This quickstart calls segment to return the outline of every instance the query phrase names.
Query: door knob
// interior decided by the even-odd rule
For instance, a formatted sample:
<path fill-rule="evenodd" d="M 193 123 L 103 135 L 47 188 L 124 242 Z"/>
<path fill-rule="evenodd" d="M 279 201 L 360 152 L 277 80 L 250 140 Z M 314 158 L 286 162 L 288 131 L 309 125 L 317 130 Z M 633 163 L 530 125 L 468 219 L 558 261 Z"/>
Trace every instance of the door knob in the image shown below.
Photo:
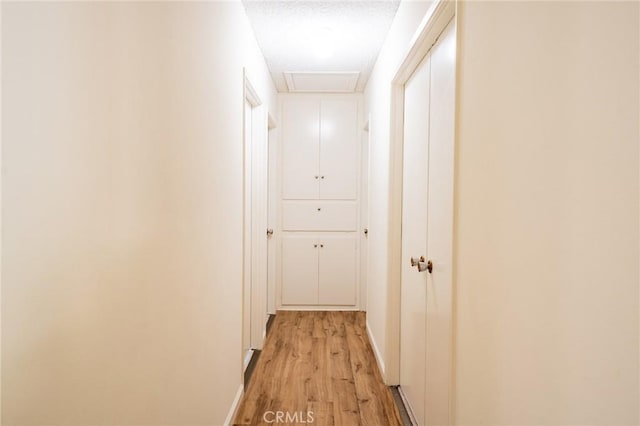
<path fill-rule="evenodd" d="M 422 261 L 418 262 L 417 267 L 418 267 L 418 271 L 421 272 L 427 271 L 431 274 L 433 270 L 433 264 L 431 260 L 430 260 L 425 263 L 423 259 Z"/>
<path fill-rule="evenodd" d="M 418 266 L 420 262 L 425 262 L 425 260 L 424 256 L 420 256 L 420 258 L 416 258 L 412 257 L 410 258 L 411 266 L 413 267 Z"/>

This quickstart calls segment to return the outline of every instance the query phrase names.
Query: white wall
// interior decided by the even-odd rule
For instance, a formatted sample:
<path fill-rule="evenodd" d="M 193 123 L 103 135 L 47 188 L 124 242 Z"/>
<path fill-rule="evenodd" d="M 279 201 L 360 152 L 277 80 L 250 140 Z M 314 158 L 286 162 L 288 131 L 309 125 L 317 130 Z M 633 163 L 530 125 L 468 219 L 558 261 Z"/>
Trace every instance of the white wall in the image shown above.
<path fill-rule="evenodd" d="M 460 19 L 460 54 L 456 213 L 456 420 L 458 424 L 584 424 L 615 425 L 638 424 L 638 372 L 639 200 L 638 196 L 640 15 L 638 3 L 579 2 L 571 3 L 504 2 L 478 3 L 463 3 Z"/>
<path fill-rule="evenodd" d="M 472 2 L 460 4 L 459 35 L 455 240 L 455 422 L 460 425 L 553 424 L 638 424 L 639 256 L 639 94 L 639 7 L 638 3 L 581 2 Z M 423 14 L 403 14 L 416 4 L 404 2 L 365 92 L 365 108 L 372 113 L 372 168 L 371 279 L 368 298 L 368 322 L 384 363 L 392 359 L 388 288 L 386 283 L 390 81 L 404 50 L 404 41 Z"/>
<path fill-rule="evenodd" d="M 165 424 L 170 425 L 222 424 L 241 382 L 242 233 L 242 66 L 246 66 L 262 98 L 274 107 L 275 91 L 240 2 L 182 3 L 84 3 L 3 3 L 2 8 L 2 193 L 3 197 L 2 234 L 2 375 L 3 423 L 9 425 Z"/>
<path fill-rule="evenodd" d="M 389 295 L 387 276 L 389 201 L 390 109 L 391 101 L 390 83 L 409 48 L 412 37 L 431 3 L 419 1 L 405 1 L 400 4 L 398 11 L 377 61 L 364 93 L 365 117 L 370 114 L 369 130 L 370 134 L 369 160 L 370 164 L 369 235 L 368 241 L 369 259 L 369 269 L 367 289 L 367 322 L 371 338 L 383 370 L 387 369 L 386 360 L 389 346 L 397 344 L 398 330 L 388 322 L 388 311 L 393 300 Z"/>

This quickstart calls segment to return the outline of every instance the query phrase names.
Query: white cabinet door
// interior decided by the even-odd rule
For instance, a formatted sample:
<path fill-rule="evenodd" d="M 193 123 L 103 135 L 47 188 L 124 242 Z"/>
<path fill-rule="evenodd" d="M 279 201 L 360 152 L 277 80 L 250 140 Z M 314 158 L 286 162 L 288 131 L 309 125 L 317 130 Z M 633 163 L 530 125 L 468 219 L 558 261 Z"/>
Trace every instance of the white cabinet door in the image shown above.
<path fill-rule="evenodd" d="M 357 117 L 357 103 L 352 100 L 322 100 L 320 110 L 320 198 L 337 200 L 348 199 L 356 199 L 357 191 L 358 156 Z"/>
<path fill-rule="evenodd" d="M 319 241 L 320 245 L 319 254 L 319 304 L 324 305 L 355 305 L 356 301 L 356 269 L 357 263 L 356 234 L 346 234 L 348 235 L 328 236 L 320 236 Z"/>
<path fill-rule="evenodd" d="M 318 254 L 319 248 L 317 235 L 310 236 L 305 234 L 301 235 L 297 234 L 293 235 L 289 234 L 285 234 L 282 238 L 282 305 L 313 305 L 318 303 L 318 285 L 319 281 L 318 258 Z"/>
<path fill-rule="evenodd" d="M 319 194 L 319 125 L 320 119 L 319 102 L 315 100 L 303 99 L 288 99 L 283 104 L 282 170 L 283 194 L 283 199 L 317 199 Z"/>

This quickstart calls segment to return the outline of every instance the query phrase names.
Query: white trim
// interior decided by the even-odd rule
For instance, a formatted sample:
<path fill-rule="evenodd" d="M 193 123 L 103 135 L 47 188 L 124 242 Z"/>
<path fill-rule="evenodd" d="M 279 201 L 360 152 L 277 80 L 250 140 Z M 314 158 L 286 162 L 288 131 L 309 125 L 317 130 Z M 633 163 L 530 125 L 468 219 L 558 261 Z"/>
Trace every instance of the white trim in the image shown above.
<path fill-rule="evenodd" d="M 231 426 L 236 415 L 242 398 L 244 393 L 244 385 L 240 384 L 235 397 L 231 405 L 226 418 L 225 417 L 224 426 Z"/>
<path fill-rule="evenodd" d="M 356 88 L 360 75 L 360 71 L 324 71 L 320 72 L 316 71 L 285 71 L 284 74 L 286 84 L 289 93 L 356 93 Z M 301 89 L 296 86 L 295 76 L 315 76 L 319 77 L 334 76 L 342 76 L 346 78 L 349 86 L 343 89 L 330 88 L 324 89 L 320 89 L 316 87 L 308 89 Z"/>
<path fill-rule="evenodd" d="M 418 423 L 412 409 L 406 396 L 401 386 L 398 386 L 398 392 L 405 408 L 412 425 L 418 425 Z"/>
<path fill-rule="evenodd" d="M 378 367 L 382 376 L 383 380 L 386 384 L 386 369 L 384 361 L 374 337 L 370 330 L 370 326 L 368 320 L 366 322 L 366 329 L 369 340 L 374 353 L 374 355 L 378 365 Z"/>
<path fill-rule="evenodd" d="M 278 128 L 277 123 L 274 118 L 270 112 L 268 112 L 268 130 L 271 130 L 276 128 L 277 126 Z"/>
<path fill-rule="evenodd" d="M 446 0 L 436 0 L 426 13 L 418 29 L 414 35 L 410 44 L 410 48 L 407 53 L 404 60 L 398 68 L 392 81 L 395 84 L 404 85 L 408 80 L 414 71 L 431 49 L 447 25 L 456 14 L 456 1 Z"/>
<path fill-rule="evenodd" d="M 243 67 L 243 196 L 243 233 L 242 237 L 243 245 L 242 324 L 242 340 L 241 357 L 244 358 L 245 324 L 246 307 L 245 298 L 250 291 L 249 334 L 249 349 L 261 349 L 263 344 L 264 324 L 263 319 L 266 315 L 267 276 L 257 275 L 260 271 L 257 267 L 256 250 L 256 246 L 265 236 L 266 229 L 268 225 L 268 211 L 264 211 L 264 221 L 256 224 L 257 213 L 253 202 L 256 194 L 260 195 L 258 188 L 254 188 L 254 175 L 255 159 L 259 157 L 256 151 L 259 147 L 264 149 L 264 166 L 268 168 L 268 113 L 247 73 L 247 69 Z M 251 106 L 251 141 L 247 142 L 246 128 L 247 114 L 245 101 Z M 268 200 L 268 188 L 265 183 L 264 195 Z M 264 278 L 264 289 L 254 283 L 262 283 L 261 278 Z"/>
<path fill-rule="evenodd" d="M 245 68 L 244 73 L 244 99 L 248 100 L 252 107 L 260 106 L 262 102 L 255 89 L 248 77 Z"/>
<path fill-rule="evenodd" d="M 248 366 L 251 361 L 254 351 L 253 349 L 250 349 L 246 351 L 243 359 L 243 370 L 245 373 Z"/>

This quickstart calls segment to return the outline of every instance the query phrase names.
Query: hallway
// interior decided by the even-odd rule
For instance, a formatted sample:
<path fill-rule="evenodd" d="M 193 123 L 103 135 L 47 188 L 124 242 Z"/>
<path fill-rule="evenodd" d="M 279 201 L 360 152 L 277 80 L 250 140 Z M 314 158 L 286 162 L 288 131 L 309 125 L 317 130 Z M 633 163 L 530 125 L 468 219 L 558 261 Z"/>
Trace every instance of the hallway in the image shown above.
<path fill-rule="evenodd" d="M 0 426 L 218 426 L 270 424 L 464 426 L 640 425 L 640 1 L 303 0 L 177 1 L 52 1 L 0 1 Z"/>
<path fill-rule="evenodd" d="M 289 421 L 286 423 L 311 423 L 319 425 L 400 425 L 401 421 L 390 391 L 382 381 L 366 331 L 365 312 L 309 311 L 279 311 L 237 414 L 234 424 L 239 425 L 271 424 L 279 412 L 297 417 L 297 421 Z"/>

